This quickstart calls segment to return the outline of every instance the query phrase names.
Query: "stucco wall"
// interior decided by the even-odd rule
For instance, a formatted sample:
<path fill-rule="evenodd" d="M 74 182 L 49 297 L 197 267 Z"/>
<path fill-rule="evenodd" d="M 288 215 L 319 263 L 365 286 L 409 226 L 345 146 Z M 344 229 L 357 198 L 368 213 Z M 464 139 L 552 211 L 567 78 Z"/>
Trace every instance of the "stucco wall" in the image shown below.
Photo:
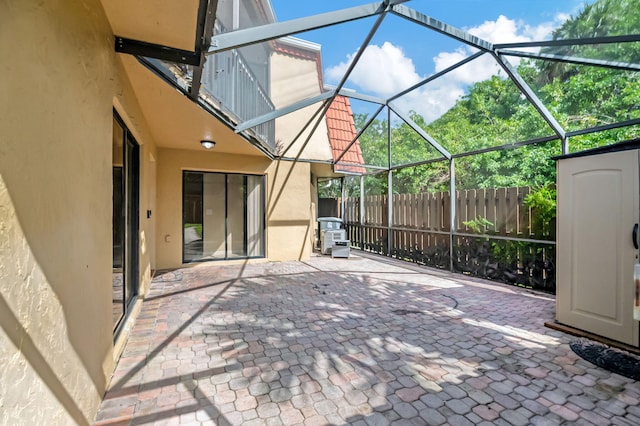
<path fill-rule="evenodd" d="M 142 143 L 145 138 L 141 117 L 133 121 L 125 111 L 135 103 L 113 50 L 113 36 L 98 0 L 5 0 L 0 3 L 0 75 L 0 234 L 0 424 L 21 425 L 91 424 L 114 365 L 111 300 L 112 218 L 111 133 L 114 102 L 121 103 L 121 113 Z M 142 164 L 143 181 L 153 181 L 153 169 Z M 142 254 L 141 271 L 148 270 L 151 254 Z M 146 206 L 148 193 L 142 192 L 141 206 Z M 142 230 L 147 233 L 150 228 L 141 220 Z M 153 153 L 148 144 L 142 155 Z"/>
<path fill-rule="evenodd" d="M 157 235 L 156 242 L 157 265 L 159 269 L 177 267 L 182 264 L 182 171 L 187 170 L 211 172 L 221 172 L 266 175 L 267 187 L 267 250 L 266 257 L 271 260 L 289 260 L 309 257 L 311 249 L 308 236 L 310 224 L 310 164 L 283 162 L 272 162 L 265 157 L 222 154 L 212 151 L 199 151 L 164 149 L 158 149 L 158 160 Z"/>
<path fill-rule="evenodd" d="M 316 61 L 297 57 L 279 52 L 272 54 L 271 63 L 272 67 L 271 80 L 271 89 L 272 99 L 277 109 L 288 106 L 294 103 L 320 94 L 320 81 Z M 332 160 L 332 154 L 328 139 L 328 132 L 325 119 L 323 119 L 307 144 L 305 144 L 312 126 L 296 141 L 286 154 L 287 157 L 296 157 L 315 160 Z M 280 144 L 285 148 L 291 143 L 302 128 L 313 116 L 322 104 L 318 103 L 296 111 L 276 119 L 276 136 Z"/>
<path fill-rule="evenodd" d="M 118 54 L 115 59 L 113 74 L 116 84 L 114 95 L 112 102 L 114 107 L 129 130 L 135 138 L 140 148 L 140 155 L 139 186 L 140 191 L 139 208 L 139 260 L 140 264 L 139 271 L 140 294 L 145 295 L 149 289 L 153 270 L 157 269 L 155 265 L 156 229 L 156 198 L 157 150 L 148 125 L 122 63 L 123 55 Z M 150 218 L 146 215 L 150 211 Z"/>
<path fill-rule="evenodd" d="M 268 242 L 268 256 L 270 260 L 296 260 L 307 259 L 312 252 L 311 237 L 313 232 L 311 212 L 312 208 L 310 191 L 311 183 L 310 163 L 296 163 L 285 161 L 276 161 L 270 167 L 268 173 L 267 214 Z"/>

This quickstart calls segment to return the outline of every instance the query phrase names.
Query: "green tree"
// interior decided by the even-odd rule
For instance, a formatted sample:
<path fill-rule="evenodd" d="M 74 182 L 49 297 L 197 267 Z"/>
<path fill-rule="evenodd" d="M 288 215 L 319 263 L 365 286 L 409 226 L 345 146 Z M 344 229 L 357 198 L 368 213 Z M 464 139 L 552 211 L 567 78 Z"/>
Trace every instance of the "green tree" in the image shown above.
<path fill-rule="evenodd" d="M 580 130 L 640 118 L 640 73 L 606 68 L 537 60 L 520 62 L 517 71 L 533 88 L 542 102 L 565 130 Z M 467 94 L 442 116 L 430 123 L 415 113 L 411 113 L 412 120 L 452 154 L 460 154 L 555 135 L 553 130 L 510 80 L 500 74 L 469 86 Z M 552 157 L 560 154 L 561 142 L 555 141 L 463 157 L 456 160 L 456 181 L 459 188 L 482 188 L 512 186 L 530 186 L 543 187 L 555 181 L 555 162 Z M 640 0 L 600 0 L 587 6 L 555 31 L 554 39 L 574 39 L 636 33 L 640 25 Z M 448 161 L 437 162 L 394 171 L 394 192 L 416 192 L 449 190 Z M 391 123 L 392 166 L 439 159 L 439 154 L 425 139 L 400 120 Z M 632 62 L 640 62 L 640 42 L 611 44 L 564 46 L 543 48 L 542 52 L 580 57 Z M 387 121 L 376 119 L 359 140 L 366 164 L 388 166 Z M 640 136 L 640 126 L 632 126 L 570 138 L 571 151 L 579 151 Z M 361 128 L 366 121 L 366 116 L 360 115 L 356 117 L 356 127 Z"/>

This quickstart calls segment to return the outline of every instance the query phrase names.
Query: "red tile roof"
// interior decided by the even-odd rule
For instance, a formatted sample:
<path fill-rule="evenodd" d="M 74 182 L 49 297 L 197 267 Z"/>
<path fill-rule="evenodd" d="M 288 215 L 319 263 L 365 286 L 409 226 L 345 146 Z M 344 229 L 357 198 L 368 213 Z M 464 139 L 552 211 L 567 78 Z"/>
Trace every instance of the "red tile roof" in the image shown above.
<path fill-rule="evenodd" d="M 331 145 L 334 162 L 338 158 L 351 141 L 356 137 L 357 133 L 349 99 L 343 96 L 337 96 L 332 103 L 326 114 L 326 120 L 329 139 Z M 358 140 L 356 140 L 339 162 L 359 165 L 364 164 L 361 148 Z M 365 168 L 360 166 L 354 166 L 338 164 L 334 166 L 334 171 L 339 172 L 365 173 Z"/>

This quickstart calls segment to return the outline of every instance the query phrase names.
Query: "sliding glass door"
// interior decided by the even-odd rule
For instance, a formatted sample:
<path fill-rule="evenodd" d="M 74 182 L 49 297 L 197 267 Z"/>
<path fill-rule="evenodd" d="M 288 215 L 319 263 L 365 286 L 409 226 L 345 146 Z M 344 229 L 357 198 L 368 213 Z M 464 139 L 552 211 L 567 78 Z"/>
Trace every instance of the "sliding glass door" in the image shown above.
<path fill-rule="evenodd" d="M 265 253 L 264 236 L 265 232 L 264 219 L 264 176 L 184 171 L 183 176 L 183 263 L 202 261 L 241 258 L 264 257 Z"/>
<path fill-rule="evenodd" d="M 139 208 L 139 146 L 120 118 L 114 112 L 113 125 L 112 161 L 113 203 L 113 264 L 112 287 L 113 327 L 116 333 L 128 313 L 132 302 L 137 295 L 138 283 L 138 236 L 139 222 L 138 218 Z"/>

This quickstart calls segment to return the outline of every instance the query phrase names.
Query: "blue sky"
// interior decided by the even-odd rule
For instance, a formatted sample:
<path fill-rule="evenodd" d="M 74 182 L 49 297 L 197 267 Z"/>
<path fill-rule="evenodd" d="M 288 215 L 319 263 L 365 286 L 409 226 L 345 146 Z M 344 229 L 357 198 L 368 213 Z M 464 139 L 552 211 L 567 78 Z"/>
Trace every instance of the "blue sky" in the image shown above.
<path fill-rule="evenodd" d="M 388 16 L 345 86 L 362 93 L 385 98 L 474 53 L 468 46 L 395 16 Z M 585 2 L 581 0 L 414 0 L 404 3 L 408 7 L 493 42 L 529 41 L 550 38 L 552 30 L 561 24 L 569 15 L 574 15 L 582 9 Z M 470 84 L 485 79 L 498 72 L 498 68 L 490 57 L 486 55 L 482 59 L 460 69 L 435 83 L 398 101 L 405 110 L 416 110 L 428 119 L 435 119 L 452 106 Z M 337 84 L 376 18 L 352 22 L 301 34 L 295 36 L 322 45 L 322 53 L 325 83 Z M 283 21 L 369 3 L 365 0 L 317 0 L 311 1 L 271 0 L 278 21 Z"/>

